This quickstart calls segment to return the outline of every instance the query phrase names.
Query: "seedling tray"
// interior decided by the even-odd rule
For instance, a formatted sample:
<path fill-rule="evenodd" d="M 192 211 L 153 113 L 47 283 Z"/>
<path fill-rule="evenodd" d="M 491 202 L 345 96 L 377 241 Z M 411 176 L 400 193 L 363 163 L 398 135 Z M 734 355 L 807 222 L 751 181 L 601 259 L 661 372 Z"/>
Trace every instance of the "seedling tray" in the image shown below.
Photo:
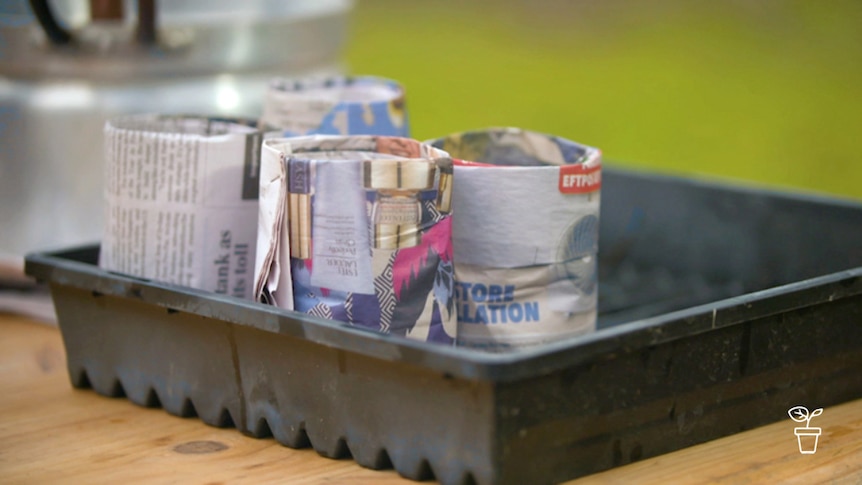
<path fill-rule="evenodd" d="M 862 204 L 805 195 L 786 194 L 667 176 L 606 169 L 602 189 L 599 332 L 583 337 L 504 355 L 409 341 L 248 301 L 102 271 L 96 266 L 98 246 L 27 256 L 26 272 L 50 284 L 66 349 L 71 383 L 110 396 L 124 396 L 141 406 L 160 406 L 176 416 L 198 415 L 207 425 L 232 426 L 255 437 L 271 436 L 289 447 L 311 446 L 325 457 L 351 457 L 364 467 L 392 468 L 412 479 L 435 478 L 445 484 L 493 484 L 554 483 L 650 457 L 782 419 L 794 404 L 822 408 L 862 396 Z"/>

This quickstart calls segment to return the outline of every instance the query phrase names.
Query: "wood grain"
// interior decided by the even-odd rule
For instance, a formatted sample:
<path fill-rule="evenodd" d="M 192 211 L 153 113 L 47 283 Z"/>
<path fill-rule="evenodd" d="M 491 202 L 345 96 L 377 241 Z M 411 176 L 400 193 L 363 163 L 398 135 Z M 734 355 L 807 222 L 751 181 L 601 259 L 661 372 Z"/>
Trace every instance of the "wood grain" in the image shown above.
<path fill-rule="evenodd" d="M 74 390 L 69 384 L 61 338 L 58 330 L 21 317 L 0 314 L 0 467 L 0 483 L 213 483 L 376 484 L 415 483 L 399 477 L 393 470 L 375 471 L 362 468 L 351 461 L 322 458 L 311 449 L 295 450 L 281 446 L 273 440 L 248 438 L 234 429 L 214 429 L 193 418 L 184 419 L 168 415 L 163 410 L 138 407 L 123 399 L 104 398 L 90 391 Z M 823 429 L 816 455 L 800 455 L 793 429 L 797 424 L 788 420 L 570 482 L 579 485 L 598 483 L 800 483 L 862 483 L 862 400 L 828 408 L 813 424 Z"/>

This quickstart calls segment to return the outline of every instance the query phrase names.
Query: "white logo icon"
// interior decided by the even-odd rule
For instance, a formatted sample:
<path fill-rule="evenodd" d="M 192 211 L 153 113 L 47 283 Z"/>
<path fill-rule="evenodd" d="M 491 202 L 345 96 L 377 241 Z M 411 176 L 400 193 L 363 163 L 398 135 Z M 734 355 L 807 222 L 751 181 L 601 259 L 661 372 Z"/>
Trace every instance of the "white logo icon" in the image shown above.
<path fill-rule="evenodd" d="M 794 428 L 794 434 L 797 436 L 800 454 L 816 454 L 818 441 L 822 430 L 818 427 L 810 427 L 810 423 L 811 419 L 822 414 L 823 409 L 819 408 L 809 412 L 807 408 L 803 406 L 795 406 L 788 410 L 788 414 L 793 421 L 801 423 L 806 422 L 805 427 L 798 427 Z"/>

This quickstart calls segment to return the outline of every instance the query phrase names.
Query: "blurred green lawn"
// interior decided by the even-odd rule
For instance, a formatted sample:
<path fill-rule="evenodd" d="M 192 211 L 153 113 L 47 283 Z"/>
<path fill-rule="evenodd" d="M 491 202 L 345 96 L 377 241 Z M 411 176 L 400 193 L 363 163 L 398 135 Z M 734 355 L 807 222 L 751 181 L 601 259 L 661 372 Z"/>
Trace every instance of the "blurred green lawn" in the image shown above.
<path fill-rule="evenodd" d="M 354 13 L 347 58 L 350 72 L 391 77 L 404 82 L 414 137 L 425 139 L 456 131 L 492 126 L 516 126 L 550 133 L 602 148 L 606 159 L 657 171 L 712 175 L 862 198 L 862 1 L 823 1 L 736 0 L 723 2 L 668 0 L 644 2 L 614 0 L 572 1 L 556 0 L 444 1 L 359 0 Z"/>

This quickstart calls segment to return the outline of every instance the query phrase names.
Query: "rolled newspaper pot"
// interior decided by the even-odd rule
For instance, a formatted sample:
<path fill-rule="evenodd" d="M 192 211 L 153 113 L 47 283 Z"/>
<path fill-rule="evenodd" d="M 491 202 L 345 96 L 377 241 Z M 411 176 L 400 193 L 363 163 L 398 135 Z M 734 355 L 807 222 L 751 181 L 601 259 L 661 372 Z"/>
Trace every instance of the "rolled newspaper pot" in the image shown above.
<path fill-rule="evenodd" d="M 252 120 L 235 120 L 190 116 L 135 115 L 109 120 L 105 126 L 105 219 L 99 265 L 108 270 L 243 298 L 252 298 L 256 240 L 258 189 L 258 176 L 261 135 Z"/>
<path fill-rule="evenodd" d="M 320 135 L 266 140 L 262 149 L 258 258 L 255 269 L 256 296 L 278 306 L 383 332 L 420 340 L 454 344 L 457 327 L 454 298 L 450 208 L 452 163 L 446 153 L 411 139 L 395 137 Z"/>
<path fill-rule="evenodd" d="M 597 301 L 597 253 L 601 154 L 599 150 L 556 137 L 513 128 L 499 128 L 451 135 L 428 142 L 448 152 L 454 158 L 453 231 L 459 345 L 497 351 L 526 347 L 595 330 Z"/>
<path fill-rule="evenodd" d="M 410 135 L 404 99 L 404 90 L 400 84 L 391 80 L 367 76 L 355 77 L 334 77 L 323 79 L 291 79 L 281 78 L 272 80 L 265 96 L 261 124 L 268 130 L 278 130 L 284 136 L 294 136 L 312 134 L 348 135 L 362 134 L 406 137 Z"/>

